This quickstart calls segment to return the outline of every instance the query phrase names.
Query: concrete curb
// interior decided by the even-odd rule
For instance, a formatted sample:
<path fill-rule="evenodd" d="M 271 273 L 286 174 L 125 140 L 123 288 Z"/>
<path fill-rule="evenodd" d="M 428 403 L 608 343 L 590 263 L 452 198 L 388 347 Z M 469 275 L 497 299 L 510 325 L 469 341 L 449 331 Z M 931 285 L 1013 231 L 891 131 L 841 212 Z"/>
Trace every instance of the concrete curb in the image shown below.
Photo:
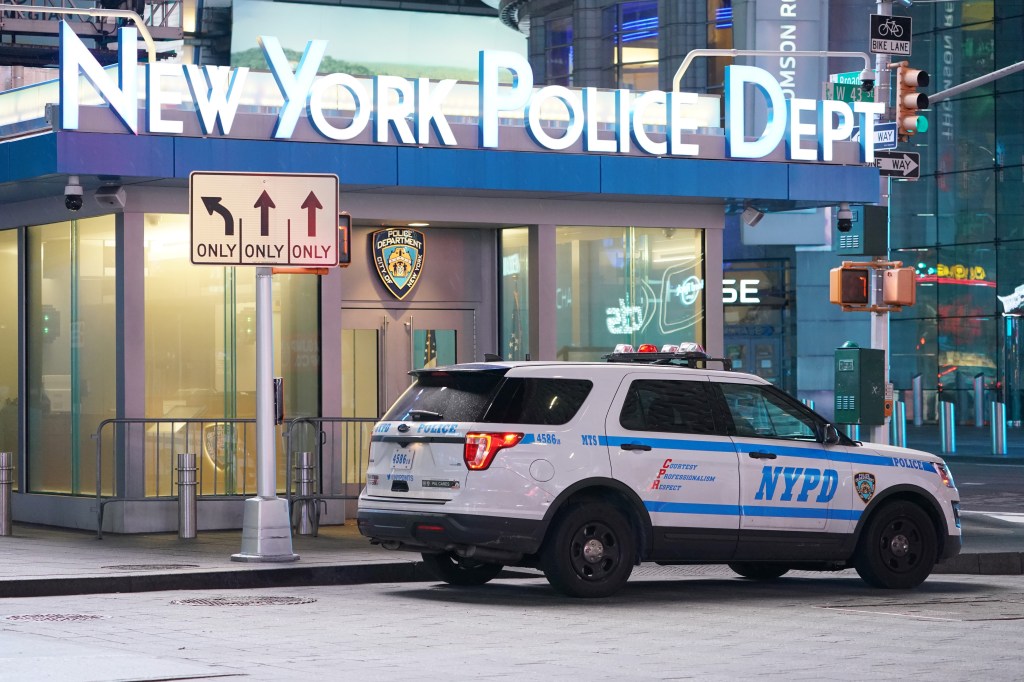
<path fill-rule="evenodd" d="M 933 572 L 937 574 L 1005 575 L 1019 575 L 1024 574 L 1024 552 L 996 552 L 995 553 L 961 554 L 936 566 Z"/>

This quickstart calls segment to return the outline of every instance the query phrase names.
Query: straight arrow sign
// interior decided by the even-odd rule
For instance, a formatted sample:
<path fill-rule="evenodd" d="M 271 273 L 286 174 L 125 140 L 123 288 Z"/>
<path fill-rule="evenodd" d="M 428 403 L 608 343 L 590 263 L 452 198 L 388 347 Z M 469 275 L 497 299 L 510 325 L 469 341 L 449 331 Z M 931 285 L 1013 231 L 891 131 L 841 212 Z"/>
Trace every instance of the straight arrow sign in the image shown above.
<path fill-rule="evenodd" d="M 894 177 L 911 180 L 917 180 L 920 176 L 920 154 L 913 152 L 881 151 L 875 151 L 875 165 L 880 171 L 880 175 L 884 177 Z"/>

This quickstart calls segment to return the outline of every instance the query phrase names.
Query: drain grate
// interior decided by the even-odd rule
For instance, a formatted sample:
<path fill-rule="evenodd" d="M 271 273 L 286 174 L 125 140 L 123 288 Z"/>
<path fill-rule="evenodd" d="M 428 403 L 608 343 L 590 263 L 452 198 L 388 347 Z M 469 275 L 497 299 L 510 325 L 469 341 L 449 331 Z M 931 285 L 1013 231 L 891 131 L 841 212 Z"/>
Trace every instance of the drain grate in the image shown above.
<path fill-rule="evenodd" d="M 170 604 L 179 605 L 202 606 L 262 606 L 297 605 L 315 603 L 318 599 L 286 596 L 281 597 L 275 596 L 253 596 L 251 597 L 206 597 L 175 600 Z"/>
<path fill-rule="evenodd" d="M 199 568 L 199 565 L 189 564 L 141 564 L 137 565 L 117 565 L 103 566 L 104 569 L 123 571 L 143 571 L 166 570 Z"/>
<path fill-rule="evenodd" d="M 5 620 L 17 622 L 60 622 L 89 621 L 107 618 L 105 616 L 90 614 L 21 614 L 7 616 Z"/>

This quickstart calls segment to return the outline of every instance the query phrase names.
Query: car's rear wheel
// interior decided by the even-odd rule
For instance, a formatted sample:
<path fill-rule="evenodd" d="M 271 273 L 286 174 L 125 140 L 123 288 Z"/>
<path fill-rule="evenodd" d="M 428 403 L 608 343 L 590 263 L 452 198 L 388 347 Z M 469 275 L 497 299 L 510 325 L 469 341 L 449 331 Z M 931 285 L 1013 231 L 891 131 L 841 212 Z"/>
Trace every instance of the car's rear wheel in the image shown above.
<path fill-rule="evenodd" d="M 782 564 L 762 562 L 735 562 L 728 564 L 729 568 L 742 577 L 750 579 L 763 581 L 776 579 L 784 575 L 790 570 L 788 566 Z"/>
<path fill-rule="evenodd" d="M 606 503 L 586 502 L 572 505 L 553 523 L 541 554 L 541 565 L 548 581 L 558 592 L 575 597 L 603 597 L 611 595 L 623 586 L 631 574 L 636 555 L 635 544 L 629 522 L 621 511 Z"/>
<path fill-rule="evenodd" d="M 929 576 L 937 560 L 937 539 L 935 529 L 929 517 L 918 505 L 905 501 L 898 501 L 885 505 L 872 516 L 860 539 L 854 559 L 854 565 L 859 575 L 871 586 L 890 589 L 905 589 L 918 586 Z"/>
<path fill-rule="evenodd" d="M 423 553 L 422 558 L 425 566 L 430 573 L 440 580 L 453 585 L 462 586 L 477 586 L 485 584 L 497 576 L 503 568 L 501 564 L 485 563 L 469 558 L 461 557 L 450 552 L 442 553 Z"/>

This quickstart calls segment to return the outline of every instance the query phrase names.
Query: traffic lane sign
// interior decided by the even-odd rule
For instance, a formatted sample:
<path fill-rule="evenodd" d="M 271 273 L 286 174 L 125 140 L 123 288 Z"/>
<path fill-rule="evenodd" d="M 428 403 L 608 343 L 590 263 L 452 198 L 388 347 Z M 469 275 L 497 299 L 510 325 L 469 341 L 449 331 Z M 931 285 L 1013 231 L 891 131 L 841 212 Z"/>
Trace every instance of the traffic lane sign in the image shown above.
<path fill-rule="evenodd" d="M 879 169 L 881 176 L 917 180 L 920 176 L 920 154 L 914 152 L 875 151 L 875 164 Z"/>
<path fill-rule="evenodd" d="M 874 127 L 874 150 L 896 149 L 898 143 L 897 136 L 898 127 L 896 123 L 892 122 L 887 122 L 883 123 L 876 123 Z M 858 142 L 860 133 L 860 126 L 853 127 L 850 139 Z"/>
<path fill-rule="evenodd" d="M 197 264 L 238 265 L 273 265 L 315 267 L 329 267 L 338 265 L 338 179 L 335 175 L 222 173 L 197 171 L 190 175 L 190 219 L 192 235 L 192 263 Z"/>

